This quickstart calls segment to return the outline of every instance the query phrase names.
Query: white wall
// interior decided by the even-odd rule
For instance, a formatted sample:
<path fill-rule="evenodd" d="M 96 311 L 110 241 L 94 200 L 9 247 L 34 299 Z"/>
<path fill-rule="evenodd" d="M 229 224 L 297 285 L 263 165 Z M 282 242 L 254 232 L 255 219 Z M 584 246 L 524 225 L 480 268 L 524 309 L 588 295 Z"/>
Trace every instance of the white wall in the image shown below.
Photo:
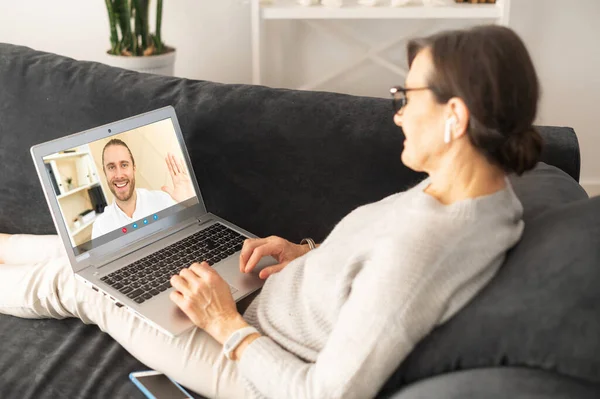
<path fill-rule="evenodd" d="M 600 194 L 600 158 L 594 155 L 600 148 L 600 135 L 593 116 L 600 96 L 600 22 L 600 0 L 512 0 L 510 24 L 523 38 L 531 53 L 541 80 L 543 92 L 537 124 L 572 126 L 578 134 L 582 155 L 582 184 L 592 194 Z M 250 21 L 247 0 L 178 0 L 164 2 L 163 39 L 178 49 L 175 72 L 177 76 L 231 83 L 251 83 Z M 31 0 L 24 2 L 0 0 L 0 42 L 20 44 L 85 60 L 101 61 L 109 43 L 108 23 L 103 0 L 64 0 L 52 2 L 45 0 Z M 296 87 L 359 56 L 362 49 L 317 32 L 302 23 L 276 21 L 265 26 L 269 41 L 266 58 L 265 83 L 273 86 Z M 386 96 L 389 86 L 398 83 L 400 78 L 373 64 L 363 63 L 356 69 L 320 88 L 324 90 L 374 96 Z M 461 22 L 391 21 L 352 21 L 345 25 L 363 32 L 366 42 L 374 43 L 417 30 L 425 33 L 432 30 L 457 26 Z M 389 60 L 398 64 L 403 64 L 403 49 L 400 44 L 384 54 Z"/>
<path fill-rule="evenodd" d="M 250 82 L 250 30 L 249 5 L 242 0 L 176 0 L 164 2 L 162 35 L 164 42 L 178 49 L 175 72 L 177 76 L 218 81 L 228 83 Z M 24 45 L 40 50 L 53 52 L 78 59 L 103 62 L 105 51 L 110 48 L 108 19 L 104 0 L 32 0 L 22 1 L 0 0 L 0 42 L 5 42 Z M 151 1 L 151 6 L 155 7 L 156 1 Z"/>
<path fill-rule="evenodd" d="M 582 164 L 581 182 L 590 195 L 600 195 L 600 158 L 597 154 L 600 150 L 600 123 L 594 117 L 599 114 L 600 98 L 600 0 L 513 0 L 510 25 L 523 37 L 531 53 L 539 74 L 543 92 L 538 117 L 538 123 L 547 125 L 570 126 L 574 128 L 578 136 L 581 148 Z"/>

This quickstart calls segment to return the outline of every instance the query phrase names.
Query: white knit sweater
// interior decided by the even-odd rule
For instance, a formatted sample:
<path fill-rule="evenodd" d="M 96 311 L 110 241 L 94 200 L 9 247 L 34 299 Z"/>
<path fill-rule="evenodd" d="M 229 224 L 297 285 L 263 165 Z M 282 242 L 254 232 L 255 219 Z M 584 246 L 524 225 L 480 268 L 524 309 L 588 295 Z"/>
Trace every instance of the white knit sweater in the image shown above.
<path fill-rule="evenodd" d="M 260 294 L 243 316 L 265 335 L 246 347 L 238 366 L 252 396 L 275 398 L 366 398 L 375 396 L 387 379 L 418 342 L 436 326 L 446 321 L 470 300 L 496 273 L 505 256 L 505 252 L 519 240 L 523 230 L 522 207 L 507 178 L 507 188 L 490 195 L 444 205 L 423 191 L 431 181 L 427 179 L 408 191 L 392 195 L 378 202 L 357 208 L 342 220 L 318 248 L 295 260 L 279 273 L 268 278 Z"/>

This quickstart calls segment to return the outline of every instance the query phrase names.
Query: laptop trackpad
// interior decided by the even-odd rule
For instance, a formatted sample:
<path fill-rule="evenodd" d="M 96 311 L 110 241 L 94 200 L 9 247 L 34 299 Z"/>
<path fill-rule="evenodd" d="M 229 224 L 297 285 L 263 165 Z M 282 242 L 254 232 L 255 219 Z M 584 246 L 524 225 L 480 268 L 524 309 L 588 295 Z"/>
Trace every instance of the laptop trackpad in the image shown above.
<path fill-rule="evenodd" d="M 239 269 L 239 261 L 237 257 L 233 256 L 226 259 L 215 266 L 215 270 L 232 286 L 238 290 L 241 295 L 245 295 L 249 291 L 253 291 L 261 287 L 264 283 L 264 281 L 258 277 L 259 272 L 268 266 L 277 264 L 276 260 L 270 256 L 262 258 L 251 273 L 242 273 Z"/>
<path fill-rule="evenodd" d="M 174 289 L 171 288 L 155 299 L 146 303 L 150 306 L 145 306 L 144 313 L 151 322 L 159 326 L 161 330 L 175 336 L 184 332 L 194 326 L 190 319 L 171 301 L 168 294 Z M 220 262 L 215 268 L 224 279 L 232 286 L 238 290 L 235 297 L 244 297 L 249 293 L 259 289 L 266 282 L 258 277 L 258 272 L 268 266 L 278 263 L 273 257 L 266 257 L 261 260 L 253 272 L 249 273 L 243 273 L 239 271 L 239 262 L 237 257 L 232 256 Z"/>

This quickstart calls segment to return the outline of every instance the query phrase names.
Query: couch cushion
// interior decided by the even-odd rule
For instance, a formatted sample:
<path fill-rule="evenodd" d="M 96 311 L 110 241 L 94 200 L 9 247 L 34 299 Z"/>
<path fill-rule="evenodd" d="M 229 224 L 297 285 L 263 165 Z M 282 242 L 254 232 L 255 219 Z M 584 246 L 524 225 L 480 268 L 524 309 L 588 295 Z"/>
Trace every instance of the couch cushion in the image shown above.
<path fill-rule="evenodd" d="M 525 366 L 549 370 L 597 383 L 600 382 L 600 224 L 600 197 L 573 202 L 543 212 L 526 223 L 522 239 L 509 253 L 505 263 L 491 283 L 469 304 L 446 323 L 435 330 L 421 342 L 395 372 L 383 391 L 389 393 L 407 383 L 454 370 L 499 366 Z"/>
<path fill-rule="evenodd" d="M 569 175 L 556 167 L 543 162 L 539 162 L 536 167 L 520 176 L 513 176 L 510 178 L 514 190 L 523 205 L 524 211 L 523 217 L 526 222 L 532 218 L 547 210 L 563 204 L 577 200 L 588 198 L 588 196 L 584 189 Z"/>
<path fill-rule="evenodd" d="M 120 398 L 141 398 L 135 386 L 128 381 L 128 372 L 147 369 L 131 356 L 107 334 L 100 332 L 96 326 L 87 326 L 75 319 L 63 320 L 27 320 L 0 314 L 0 341 L 2 345 L 2 360 L 0 364 L 0 396 L 4 398 L 85 398 L 89 397 Z"/>
<path fill-rule="evenodd" d="M 139 390 L 128 378 L 129 372 L 149 369 L 134 358 L 106 333 L 100 331 L 96 326 L 83 324 L 79 319 L 54 320 L 50 319 L 28 320 L 0 314 L 0 341 L 1 345 L 0 370 L 0 398 L 41 399 L 54 399 L 58 398 L 81 399 L 100 398 L 143 399 L 144 395 Z M 205 398 L 190 391 L 195 399 Z"/>
<path fill-rule="evenodd" d="M 449 373 L 421 381 L 410 385 L 393 396 L 393 399 L 548 399 L 598 399 L 600 395 L 600 385 L 591 383 L 545 371 L 522 368 L 489 368 Z"/>

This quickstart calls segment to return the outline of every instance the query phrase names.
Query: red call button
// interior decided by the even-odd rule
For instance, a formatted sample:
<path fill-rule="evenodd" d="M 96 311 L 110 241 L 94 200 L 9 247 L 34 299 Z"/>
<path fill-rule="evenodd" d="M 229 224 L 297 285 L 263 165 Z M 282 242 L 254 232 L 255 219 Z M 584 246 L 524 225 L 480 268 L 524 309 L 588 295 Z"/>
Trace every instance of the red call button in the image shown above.
<path fill-rule="evenodd" d="M 127 228 L 123 227 L 125 228 L 122 228 L 122 232 L 125 233 L 127 233 Z"/>

